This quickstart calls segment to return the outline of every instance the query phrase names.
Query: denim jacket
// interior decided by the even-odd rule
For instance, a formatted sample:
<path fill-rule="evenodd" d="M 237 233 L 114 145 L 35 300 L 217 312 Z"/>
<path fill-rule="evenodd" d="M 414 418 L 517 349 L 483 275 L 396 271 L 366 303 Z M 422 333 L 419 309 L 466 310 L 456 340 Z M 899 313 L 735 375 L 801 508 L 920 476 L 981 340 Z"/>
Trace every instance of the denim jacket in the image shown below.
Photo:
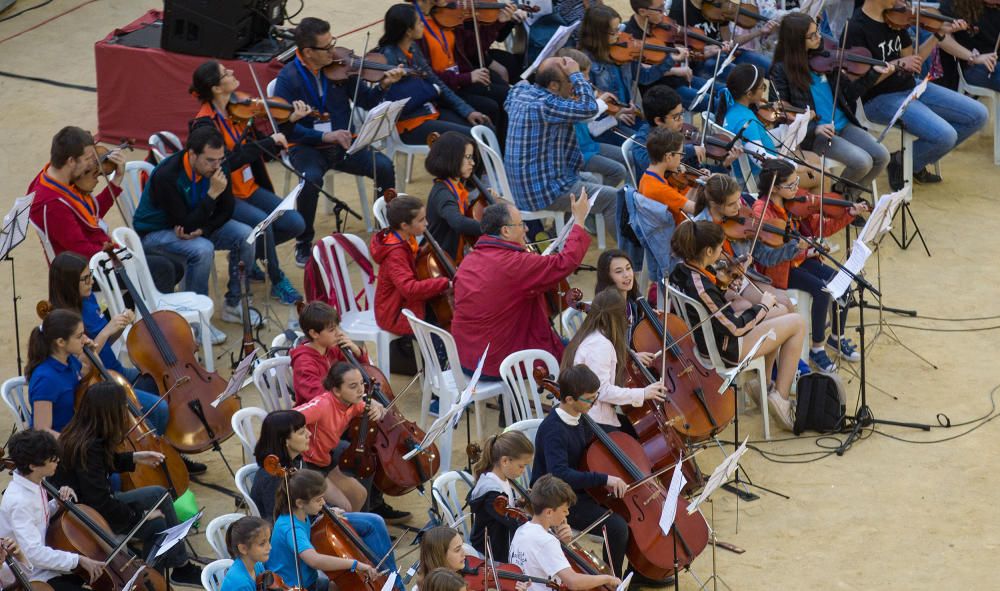
<path fill-rule="evenodd" d="M 643 86 L 651 85 L 661 78 L 675 65 L 669 56 L 660 64 L 653 66 L 637 65 L 634 61 L 621 65 L 610 62 L 602 62 L 597 60 L 595 56 L 585 51 L 592 63 L 590 74 L 591 83 L 600 91 L 612 92 L 620 102 L 626 105 L 633 101 L 637 103 L 641 101 L 641 97 L 631 97 L 635 67 L 639 68 L 638 83 Z"/>

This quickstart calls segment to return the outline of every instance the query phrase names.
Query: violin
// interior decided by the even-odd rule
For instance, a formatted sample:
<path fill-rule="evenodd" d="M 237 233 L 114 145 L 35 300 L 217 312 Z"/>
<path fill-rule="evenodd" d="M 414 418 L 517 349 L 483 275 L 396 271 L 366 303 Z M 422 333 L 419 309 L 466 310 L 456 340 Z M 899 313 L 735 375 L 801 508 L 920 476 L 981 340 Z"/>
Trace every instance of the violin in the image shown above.
<path fill-rule="evenodd" d="M 367 82 L 380 82 L 387 72 L 398 67 L 402 69 L 405 76 L 424 77 L 424 73 L 408 67 L 389 65 L 385 56 L 377 52 L 371 52 L 360 58 L 350 49 L 343 47 L 336 47 L 332 50 L 333 58 L 331 63 L 323 68 L 323 73 L 326 78 L 336 83 L 346 82 L 350 77 L 358 74 L 360 69 L 360 77 Z"/>
<path fill-rule="evenodd" d="M 95 149 L 101 173 L 106 176 L 114 173 L 117 169 L 117 164 L 109 159 L 110 154 L 115 151 L 133 150 L 133 144 L 137 141 L 133 138 L 123 139 L 117 146 L 110 148 L 103 145 L 96 145 Z"/>
<path fill-rule="evenodd" d="M 253 333 L 253 326 L 251 320 L 248 290 L 244 289 L 241 296 L 241 317 L 243 330 L 242 351 L 242 355 L 241 359 L 253 353 L 256 349 L 255 341 Z M 240 285 L 247 285 L 245 263 L 241 260 L 238 265 L 238 273 Z"/>
<path fill-rule="evenodd" d="M 90 385 L 101 382 L 114 382 L 125 389 L 129 412 L 129 429 L 120 447 L 132 452 L 151 451 L 162 454 L 165 460 L 157 466 L 153 466 L 137 463 L 134 471 L 121 473 L 122 487 L 125 491 L 148 486 L 160 486 L 169 490 L 175 499 L 188 490 L 189 484 L 189 472 L 180 455 L 173 447 L 165 443 L 151 428 L 145 418 L 141 406 L 131 385 L 121 374 L 106 369 L 99 358 L 90 347 L 84 347 L 84 352 L 91 364 L 91 371 L 81 379 L 75 394 L 75 406 L 78 407 Z"/>
<path fill-rule="evenodd" d="M 810 54 L 809 65 L 814 72 L 821 74 L 827 74 L 839 68 L 851 78 L 863 77 L 874 66 L 889 67 L 887 62 L 873 58 L 871 53 L 867 48 L 859 47 L 840 49 L 836 42 L 824 37 L 823 47 L 819 50 Z"/>
<path fill-rule="evenodd" d="M 667 183 L 672 187 L 682 192 L 687 190 L 695 184 L 703 184 L 709 175 L 700 170 L 681 163 L 680 168 L 673 172 L 667 177 Z"/>
<path fill-rule="evenodd" d="M 486 2 L 463 0 L 450 2 L 444 7 L 435 6 L 431 11 L 431 15 L 440 26 L 446 28 L 455 28 L 474 18 L 481 24 L 491 24 L 497 22 L 502 11 L 509 6 L 517 10 L 523 10 L 530 13 L 538 13 L 541 7 L 529 4 L 510 4 L 503 2 Z"/>
<path fill-rule="evenodd" d="M 664 17 L 661 22 L 652 26 L 651 36 L 658 41 L 665 44 L 684 43 L 692 53 L 691 57 L 704 58 L 701 54 L 707 45 L 713 45 L 719 47 L 724 46 L 722 42 L 707 36 L 702 29 L 694 26 L 683 27 L 668 17 Z"/>
<path fill-rule="evenodd" d="M 713 266 L 719 288 L 724 291 L 728 290 L 733 283 L 741 281 L 746 275 L 747 271 L 745 263 L 745 257 L 734 258 L 723 251 L 724 256 L 717 261 Z"/>
<path fill-rule="evenodd" d="M 858 205 L 850 201 L 842 199 L 839 193 L 826 193 L 822 197 L 808 192 L 804 189 L 799 189 L 796 196 L 784 199 L 784 208 L 790 216 L 801 219 L 816 214 L 820 213 L 821 205 L 823 215 L 838 217 L 847 213 L 849 209 Z"/>
<path fill-rule="evenodd" d="M 165 436 L 168 442 L 181 453 L 197 453 L 210 449 L 220 449 L 220 444 L 234 434 L 230 419 L 241 406 L 238 396 L 231 397 L 213 407 L 212 403 L 225 390 L 226 382 L 216 372 L 208 372 L 194 355 L 197 349 L 189 323 L 178 313 L 168 310 L 150 312 L 127 273 L 112 244 L 108 243 L 104 248 L 117 278 L 132 295 L 139 319 L 132 327 L 126 341 L 129 355 L 135 366 L 155 379 L 160 394 L 168 393 L 166 400 L 171 412 Z"/>
<path fill-rule="evenodd" d="M 702 0 L 701 12 L 703 17 L 707 20 L 714 23 L 723 23 L 732 22 L 743 29 L 751 29 L 760 22 L 771 20 L 759 13 L 753 4 L 745 2 L 738 2 L 730 0 Z"/>
<path fill-rule="evenodd" d="M 706 157 L 719 162 L 723 161 L 728 157 L 733 144 L 727 137 L 721 134 L 704 134 L 693 125 L 685 123 L 682 127 L 682 132 L 685 138 L 685 143 L 690 144 L 703 145 Z"/>
<path fill-rule="evenodd" d="M 758 225 L 761 229 L 758 239 L 763 243 L 774 248 L 780 247 L 787 241 L 786 237 L 793 235 L 787 224 L 767 223 L 760 224 L 760 220 L 749 207 L 741 205 L 739 213 L 734 216 L 723 216 L 722 226 L 726 237 L 732 240 L 752 240 L 757 233 Z M 781 220 L 772 220 L 773 223 Z"/>
<path fill-rule="evenodd" d="M 423 489 L 422 485 L 436 474 L 440 466 L 440 455 L 435 444 L 410 460 L 403 460 L 403 456 L 416 448 L 425 436 L 425 432 L 413 422 L 405 418 L 394 403 L 394 396 L 387 377 L 374 365 L 360 363 L 348 347 L 342 347 L 342 351 L 350 364 L 359 370 L 365 383 L 366 404 L 375 399 L 387 409 L 386 415 L 379 421 L 372 424 L 366 412 L 352 420 L 347 430 L 351 444 L 342 454 L 339 465 L 364 479 L 374 473 L 374 485 L 385 494 L 392 496 L 402 496 L 416 489 Z"/>
<path fill-rule="evenodd" d="M 304 591 L 303 587 L 292 587 L 286 584 L 280 575 L 274 571 L 266 570 L 255 577 L 255 587 L 256 591 Z"/>
<path fill-rule="evenodd" d="M 667 495 L 666 489 L 658 479 L 651 477 L 651 467 L 638 441 L 623 432 L 608 433 L 586 413 L 579 416 L 581 422 L 589 427 L 597 439 L 589 445 L 581 462 L 581 470 L 617 476 L 630 485 L 622 498 L 612 497 L 604 486 L 587 491 L 598 503 L 619 515 L 628 522 L 630 533 L 626 554 L 631 567 L 646 577 L 661 581 L 689 564 L 707 547 L 709 534 L 707 522 L 700 513 L 689 515 L 686 510 L 688 503 L 681 497 L 677 497 L 675 518 L 668 535 L 664 535 L 659 523 Z M 547 389 L 559 387 L 548 380 L 544 380 Z"/>
<path fill-rule="evenodd" d="M 294 106 L 283 99 L 276 97 L 264 99 L 256 97 L 252 97 L 247 93 L 236 91 L 231 94 L 227 107 L 227 112 L 232 119 L 243 124 L 253 118 L 266 116 L 268 111 L 277 123 L 287 122 L 294 111 Z M 312 108 L 307 116 L 313 117 L 321 121 L 329 120 L 327 116 Z"/>
<path fill-rule="evenodd" d="M 373 554 L 350 524 L 325 505 L 321 509 L 320 517 L 312 523 L 310 539 L 316 551 L 322 554 L 369 564 L 373 566 L 381 564 L 380 560 Z M 359 571 L 338 570 L 340 571 L 324 571 L 328 578 L 337 585 L 338 591 L 380 591 L 387 579 L 386 575 L 380 574 L 376 577 L 370 577 Z M 271 476 L 286 478 L 296 470 L 282 466 L 276 455 L 268 455 L 263 462 L 262 468 Z"/>
<path fill-rule="evenodd" d="M 488 565 L 486 560 L 472 556 L 467 556 L 465 565 L 458 573 L 465 579 L 467 591 L 487 591 L 499 588 L 499 591 L 516 591 L 516 585 L 520 582 L 539 583 L 555 591 L 561 591 L 565 588 L 549 579 L 525 575 L 520 568 L 513 564 L 491 561 Z"/>
<path fill-rule="evenodd" d="M 896 4 L 891 8 L 884 10 L 882 14 L 885 23 L 894 30 L 905 30 L 917 24 L 919 15 L 919 25 L 930 33 L 938 33 L 945 23 L 953 23 L 961 19 L 945 16 L 935 9 L 921 9 L 917 13 L 907 0 L 897 0 Z M 979 31 L 977 26 L 969 26 L 968 30 L 975 32 Z"/>
<path fill-rule="evenodd" d="M 756 104 L 755 111 L 759 119 L 767 128 L 790 123 L 794 120 L 796 115 L 805 113 L 807 109 L 794 106 L 783 101 L 773 101 L 771 102 Z M 813 110 L 811 119 L 816 119 L 817 115 Z"/>
<path fill-rule="evenodd" d="M 678 53 L 680 49 L 670 46 L 645 43 L 633 37 L 627 33 L 621 32 L 618 36 L 618 41 L 610 44 L 610 57 L 616 64 L 623 64 L 638 60 L 641 56 L 643 63 L 653 65 L 661 63 L 667 58 L 668 54 Z"/>

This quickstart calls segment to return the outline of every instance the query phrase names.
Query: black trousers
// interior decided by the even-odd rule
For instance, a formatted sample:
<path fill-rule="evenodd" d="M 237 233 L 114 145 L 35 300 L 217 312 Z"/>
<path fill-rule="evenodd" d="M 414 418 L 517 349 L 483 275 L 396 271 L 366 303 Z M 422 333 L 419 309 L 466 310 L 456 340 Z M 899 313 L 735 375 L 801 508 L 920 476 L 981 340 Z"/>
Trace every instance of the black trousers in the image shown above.
<path fill-rule="evenodd" d="M 604 559 L 612 567 L 615 574 L 621 576 L 630 533 L 627 524 L 623 518 L 617 514 L 613 514 L 600 525 L 591 530 L 591 534 L 601 536 L 603 527 L 607 527 L 607 535 L 611 553 L 609 557 L 606 549 L 604 549 Z M 606 509 L 602 507 L 588 495 L 584 493 L 577 492 L 578 497 L 576 504 L 571 507 L 568 522 L 573 529 L 582 530 L 588 527 L 605 513 Z"/>

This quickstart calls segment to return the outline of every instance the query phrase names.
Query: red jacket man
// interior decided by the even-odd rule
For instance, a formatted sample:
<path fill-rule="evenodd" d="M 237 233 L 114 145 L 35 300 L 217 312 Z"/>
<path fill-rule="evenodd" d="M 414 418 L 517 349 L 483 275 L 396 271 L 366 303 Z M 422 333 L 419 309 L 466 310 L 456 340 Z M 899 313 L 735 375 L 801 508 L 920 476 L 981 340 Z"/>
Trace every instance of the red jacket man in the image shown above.
<path fill-rule="evenodd" d="M 498 377 L 500 363 L 510 353 L 531 348 L 547 350 L 559 359 L 563 351 L 562 341 L 553 330 L 546 315 L 543 294 L 577 269 L 590 244 L 590 237 L 582 226 L 587 214 L 587 201 L 585 194 L 571 203 L 575 224 L 561 252 L 546 257 L 525 251 L 525 228 L 519 211 L 510 203 L 498 203 L 485 209 L 481 223 L 483 234 L 470 254 L 463 259 L 455 279 L 455 310 L 452 327 L 462 367 L 471 374 L 488 344 L 490 348 L 483 369 L 484 376 Z"/>

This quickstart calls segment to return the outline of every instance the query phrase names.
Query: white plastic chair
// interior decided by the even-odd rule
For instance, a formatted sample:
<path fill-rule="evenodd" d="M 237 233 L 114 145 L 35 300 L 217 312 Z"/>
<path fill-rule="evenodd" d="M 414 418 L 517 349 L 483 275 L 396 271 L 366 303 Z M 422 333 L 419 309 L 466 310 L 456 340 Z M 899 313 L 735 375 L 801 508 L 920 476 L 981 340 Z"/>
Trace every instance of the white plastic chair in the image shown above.
<path fill-rule="evenodd" d="M 245 500 L 250 515 L 260 517 L 261 515 L 259 509 L 251 498 L 250 493 L 255 476 L 260 467 L 255 463 L 250 463 L 238 469 L 235 478 L 235 483 L 237 488 Z"/>
<path fill-rule="evenodd" d="M 572 338 L 580 328 L 586 316 L 584 312 L 575 308 L 568 308 L 562 312 L 560 319 L 564 332 L 564 336 L 568 338 Z"/>
<path fill-rule="evenodd" d="M 471 531 L 471 512 L 465 513 L 463 509 L 468 493 L 474 485 L 475 481 L 468 472 L 455 470 L 443 473 L 433 480 L 432 488 L 433 502 L 440 512 L 442 518 L 446 521 L 443 525 L 459 528 L 465 541 L 469 542 Z M 464 490 L 459 489 L 464 486 Z"/>
<path fill-rule="evenodd" d="M 215 553 L 219 559 L 227 559 L 232 558 L 230 554 L 225 541 L 228 528 L 236 521 L 246 516 L 241 513 L 229 513 L 217 517 L 211 520 L 206 529 L 206 538 Z"/>
<path fill-rule="evenodd" d="M 476 125 L 472 128 L 470 133 L 475 140 L 482 156 L 490 187 L 494 188 L 505 200 L 513 202 L 512 192 L 500 152 L 498 142 L 494 133 L 490 128 Z M 541 210 L 532 212 L 521 210 L 521 215 L 524 222 L 536 220 L 544 221 L 551 220 L 558 235 L 565 223 L 565 215 L 561 212 Z"/>
<path fill-rule="evenodd" d="M 118 198 L 118 202 L 122 207 L 122 212 L 125 217 L 124 222 L 130 229 L 133 225 L 133 221 L 134 215 L 144 188 L 141 180 L 142 174 L 151 175 L 155 167 L 150 163 L 143 161 L 128 161 L 125 166 L 125 174 L 123 180 L 123 195 Z"/>
<path fill-rule="evenodd" d="M 285 332 L 278 333 L 272 340 L 268 353 L 271 357 L 280 356 L 288 356 L 291 348 L 295 345 L 295 341 L 290 341 Z M 296 340 L 300 338 L 305 334 L 301 331 L 294 331 L 296 335 Z"/>
<path fill-rule="evenodd" d="M 160 131 L 159 134 L 152 134 L 149 138 L 148 143 L 157 163 L 161 162 L 166 158 L 176 152 L 175 148 L 182 150 L 184 145 L 179 139 L 177 135 L 168 131 Z M 159 136 L 164 136 L 174 145 L 167 147 Z"/>
<path fill-rule="evenodd" d="M 295 406 L 291 360 L 287 355 L 273 358 L 261 360 L 253 370 L 253 382 L 260 393 L 264 406 L 269 413 L 278 410 L 288 410 Z"/>
<path fill-rule="evenodd" d="M 234 562 L 232 559 L 220 559 L 212 562 L 204 567 L 201 574 L 201 581 L 203 586 L 206 591 L 221 591 L 222 586 L 227 572 Z"/>
<path fill-rule="evenodd" d="M 372 207 L 373 215 L 380 229 L 384 229 L 389 227 L 386 214 L 386 205 L 384 197 L 380 196 L 374 203 Z"/>
<path fill-rule="evenodd" d="M 413 331 L 423 362 L 425 372 L 421 405 L 420 424 L 426 426 L 432 394 L 438 394 L 440 412 L 446 412 L 457 401 L 458 397 L 468 384 L 468 379 L 462 371 L 455 341 L 450 333 L 419 319 L 409 309 L 404 309 L 403 313 L 408 320 Z M 482 423 L 483 408 L 482 401 L 503 395 L 506 388 L 504 382 L 488 382 L 480 381 L 477 385 L 472 397 L 475 407 L 476 429 L 476 440 L 483 440 Z M 452 437 L 453 429 L 447 428 L 436 442 L 441 455 L 441 472 L 449 471 L 452 457 Z M 434 335 L 441 339 L 446 349 L 449 369 L 443 369 L 437 355 L 433 340 Z"/>
<path fill-rule="evenodd" d="M 698 330 L 702 331 L 709 359 L 704 359 L 696 347 L 695 351 L 700 361 L 705 368 L 713 368 L 720 374 L 724 374 L 729 369 L 722 359 L 718 350 L 711 321 L 707 321 L 709 314 L 702 304 L 681 292 L 672 285 L 667 284 L 667 288 L 669 297 L 674 310 L 679 314 L 689 327 L 701 323 Z M 764 428 L 764 435 L 766 440 L 770 440 L 768 403 L 767 398 L 767 377 L 764 356 L 759 356 L 750 363 L 744 371 L 756 371 L 759 379 L 760 405 Z M 694 309 L 698 318 L 689 317 L 689 309 Z"/>
<path fill-rule="evenodd" d="M 416 155 L 421 155 L 426 156 L 431 148 L 427 145 L 417 145 L 407 144 L 402 141 L 395 126 L 391 126 L 390 134 L 386 139 L 385 146 L 383 152 L 395 163 L 397 155 L 402 154 L 406 155 L 406 170 L 405 175 L 400 176 L 397 172 L 397 188 L 399 192 L 405 192 L 406 184 L 412 181 L 413 160 Z"/>
<path fill-rule="evenodd" d="M 499 376 L 503 379 L 507 386 L 503 394 L 503 405 L 506 419 L 509 423 L 528 419 L 542 419 L 545 413 L 542 404 L 542 398 L 538 391 L 538 385 L 533 375 L 533 369 L 538 362 L 544 363 L 549 374 L 555 379 L 559 376 L 559 363 L 552 354 L 547 351 L 538 349 L 529 349 L 511 353 L 499 365 Z"/>
<path fill-rule="evenodd" d="M 907 203 L 911 202 L 913 197 L 913 145 L 916 138 L 914 135 L 901 128 L 903 160 L 903 174 L 904 186 L 908 185 L 912 189 L 906 193 L 904 201 Z M 869 132 L 876 137 L 881 134 L 885 126 L 871 121 L 866 117 L 861 99 L 857 99 L 856 116 L 863 127 L 869 128 Z M 936 173 L 940 175 L 940 162 L 935 162 L 934 166 Z M 873 181 L 873 195 L 878 195 L 877 189 L 875 181 Z"/>
<path fill-rule="evenodd" d="M 520 431 L 534 444 L 539 426 L 543 419 L 540 418 L 536 419 L 527 419 L 518 421 L 505 428 L 503 432 L 516 431 Z M 531 481 L 531 477 L 532 465 L 530 464 L 525 467 L 525 471 L 519 481 L 527 490 Z"/>
<path fill-rule="evenodd" d="M 47 261 L 50 265 L 55 256 L 54 248 L 48 237 L 47 232 L 43 228 L 38 226 L 34 221 L 30 221 L 31 226 L 33 227 L 41 243 L 42 249 Z"/>
<path fill-rule="evenodd" d="M 801 359 L 809 364 L 809 352 L 812 340 L 811 319 L 811 314 L 812 296 L 807 292 L 795 289 L 787 289 L 786 293 L 795 305 L 797 314 L 802 317 L 807 328 L 807 336 L 803 341 L 803 347 Z"/>
<path fill-rule="evenodd" d="M 1000 167 L 1000 93 L 991 89 L 969 84 L 965 79 L 962 66 L 958 65 L 959 81 L 958 92 L 987 99 L 987 105 L 990 110 L 993 117 L 994 159 L 994 164 Z"/>
<path fill-rule="evenodd" d="M 0 388 L 0 396 L 11 413 L 16 431 L 22 431 L 28 429 L 30 425 L 32 414 L 32 408 L 30 402 L 28 390 L 27 381 L 23 376 L 19 376 L 5 380 Z"/>
<path fill-rule="evenodd" d="M 364 291 L 367 309 L 362 309 L 353 297 L 357 292 L 353 287 L 350 274 L 351 257 L 343 250 L 332 236 L 327 236 L 313 246 L 313 257 L 319 263 L 318 267 L 327 294 L 335 294 L 341 314 L 341 329 L 351 340 L 371 342 L 376 345 L 376 365 L 386 376 L 390 375 L 389 347 L 390 342 L 399 336 L 380 328 L 375 320 L 374 303 L 374 284 L 365 280 Z M 360 237 L 350 234 L 342 234 L 348 238 L 362 255 L 375 267 L 367 245 Z M 325 268 L 330 269 L 337 277 L 329 277 Z"/>
<path fill-rule="evenodd" d="M 633 136 L 626 139 L 621 148 L 623 159 L 626 165 L 631 183 L 633 187 L 638 187 L 638 182 L 635 167 L 635 162 L 633 156 L 632 151 L 637 142 L 635 141 Z"/>
<path fill-rule="evenodd" d="M 232 416 L 231 421 L 232 428 L 242 444 L 247 458 L 253 458 L 255 445 L 258 439 L 259 428 L 256 424 L 261 422 L 268 414 L 266 410 L 256 407 L 244 407 L 239 410 Z"/>

